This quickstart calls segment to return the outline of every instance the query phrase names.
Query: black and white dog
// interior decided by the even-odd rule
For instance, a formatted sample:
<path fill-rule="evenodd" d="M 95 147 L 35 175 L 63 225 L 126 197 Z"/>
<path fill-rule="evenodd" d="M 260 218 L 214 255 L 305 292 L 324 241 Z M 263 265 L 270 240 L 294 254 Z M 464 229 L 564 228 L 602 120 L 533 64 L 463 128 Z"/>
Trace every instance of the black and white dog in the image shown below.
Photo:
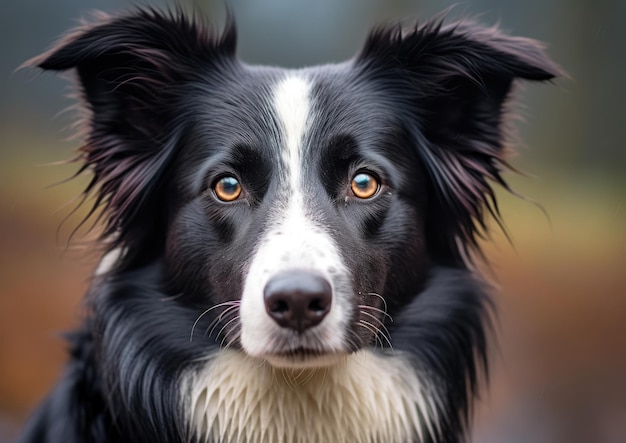
<path fill-rule="evenodd" d="M 361 52 L 348 62 L 295 70 L 248 65 L 235 58 L 236 34 L 231 19 L 221 35 L 181 13 L 139 9 L 121 17 L 97 16 L 96 22 L 82 26 L 29 64 L 51 71 L 75 70 L 80 87 L 86 133 L 78 154 L 83 168 L 94 174 L 84 194 L 92 196 L 104 222 L 101 241 L 108 251 L 87 295 L 85 324 L 71 336 L 71 357 L 65 375 L 28 424 L 21 442 L 385 442 L 459 442 L 466 436 L 473 399 L 486 368 L 486 329 L 489 301 L 485 287 L 472 273 L 468 258 L 475 254 L 487 212 L 497 213 L 491 182 L 502 184 L 510 91 L 518 79 L 546 81 L 561 73 L 536 42 L 465 22 L 444 26 L 439 19 L 423 25 L 382 27 L 371 32 Z"/>

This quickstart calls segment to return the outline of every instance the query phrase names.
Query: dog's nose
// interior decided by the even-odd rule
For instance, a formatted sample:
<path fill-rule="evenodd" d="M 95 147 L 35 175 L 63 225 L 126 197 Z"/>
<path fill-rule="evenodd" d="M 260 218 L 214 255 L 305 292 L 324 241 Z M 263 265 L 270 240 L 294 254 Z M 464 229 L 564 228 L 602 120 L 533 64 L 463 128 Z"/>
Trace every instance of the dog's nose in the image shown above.
<path fill-rule="evenodd" d="M 305 271 L 294 271 L 279 274 L 270 279 L 264 289 L 264 300 L 267 313 L 282 327 L 293 329 L 300 333 L 320 323 L 330 310 L 332 299 L 332 292 L 330 284 L 325 278 Z"/>

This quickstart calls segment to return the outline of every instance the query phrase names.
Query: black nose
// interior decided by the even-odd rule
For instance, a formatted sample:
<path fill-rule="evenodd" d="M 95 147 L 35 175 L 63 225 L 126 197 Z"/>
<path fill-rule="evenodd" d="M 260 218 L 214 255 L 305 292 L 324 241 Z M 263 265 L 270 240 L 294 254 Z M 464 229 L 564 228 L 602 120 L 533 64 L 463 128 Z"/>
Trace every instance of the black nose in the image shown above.
<path fill-rule="evenodd" d="M 266 312 L 282 327 L 289 328 L 302 332 L 320 323 L 330 310 L 332 299 L 331 287 L 328 281 L 322 277 L 305 271 L 294 271 L 279 274 L 270 279 L 264 289 L 264 297 Z"/>

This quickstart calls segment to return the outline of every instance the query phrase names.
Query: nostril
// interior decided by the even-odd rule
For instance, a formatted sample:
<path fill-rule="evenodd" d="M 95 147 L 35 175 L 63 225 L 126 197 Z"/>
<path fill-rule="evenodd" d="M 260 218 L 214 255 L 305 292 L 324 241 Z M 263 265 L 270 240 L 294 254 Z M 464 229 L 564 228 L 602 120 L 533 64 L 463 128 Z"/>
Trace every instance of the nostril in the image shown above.
<path fill-rule="evenodd" d="M 310 302 L 308 306 L 308 310 L 314 313 L 319 314 L 323 313 L 328 310 L 329 306 L 322 298 L 315 298 Z"/>
<path fill-rule="evenodd" d="M 289 311 L 289 307 L 288 303 L 284 300 L 275 300 L 269 307 L 270 312 L 281 314 L 286 312 Z"/>

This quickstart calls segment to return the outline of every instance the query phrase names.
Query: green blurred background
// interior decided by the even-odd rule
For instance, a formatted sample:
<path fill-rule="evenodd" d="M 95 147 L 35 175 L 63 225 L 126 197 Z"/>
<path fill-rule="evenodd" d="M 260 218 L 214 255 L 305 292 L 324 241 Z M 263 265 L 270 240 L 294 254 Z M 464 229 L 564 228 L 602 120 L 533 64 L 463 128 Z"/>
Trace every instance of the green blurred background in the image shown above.
<path fill-rule="evenodd" d="M 516 190 L 546 208 L 550 221 L 534 204 L 500 192 L 503 213 L 515 246 L 512 247 L 497 230 L 485 248 L 492 265 L 489 275 L 500 284 L 496 299 L 500 310 L 491 387 L 478 404 L 473 441 L 482 443 L 549 442 L 626 442 L 626 203 L 626 151 L 623 145 L 626 138 L 626 0 L 536 0 L 516 1 L 476 0 L 459 3 L 450 16 L 478 15 L 485 24 L 499 23 L 504 30 L 549 42 L 549 54 L 569 72 L 573 80 L 558 80 L 550 85 L 530 85 L 522 91 L 518 126 L 524 143 L 513 163 L 532 177 L 508 174 Z M 56 232 L 72 207 L 63 205 L 77 195 L 86 181 L 86 176 L 53 188 L 46 187 L 74 173 L 76 165 L 48 165 L 69 158 L 78 142 L 70 139 L 72 114 L 60 112 L 70 105 L 68 83 L 53 76 L 13 70 L 24 61 L 47 48 L 56 38 L 94 8 L 112 12 L 129 7 L 129 2 L 118 0 L 26 0 L 0 3 L 0 441 L 9 441 L 26 416 L 59 376 L 65 356 L 60 333 L 76 324 L 80 316 L 80 301 L 95 261 L 89 247 L 64 249 L 69 234 L 81 216 L 75 214 Z M 239 54 L 247 62 L 296 66 L 342 60 L 356 53 L 371 25 L 399 17 L 430 17 L 454 2 L 429 0 L 315 0 L 231 0 L 239 28 Z M 196 0 L 195 4 L 219 24 L 224 21 L 224 2 Z"/>

